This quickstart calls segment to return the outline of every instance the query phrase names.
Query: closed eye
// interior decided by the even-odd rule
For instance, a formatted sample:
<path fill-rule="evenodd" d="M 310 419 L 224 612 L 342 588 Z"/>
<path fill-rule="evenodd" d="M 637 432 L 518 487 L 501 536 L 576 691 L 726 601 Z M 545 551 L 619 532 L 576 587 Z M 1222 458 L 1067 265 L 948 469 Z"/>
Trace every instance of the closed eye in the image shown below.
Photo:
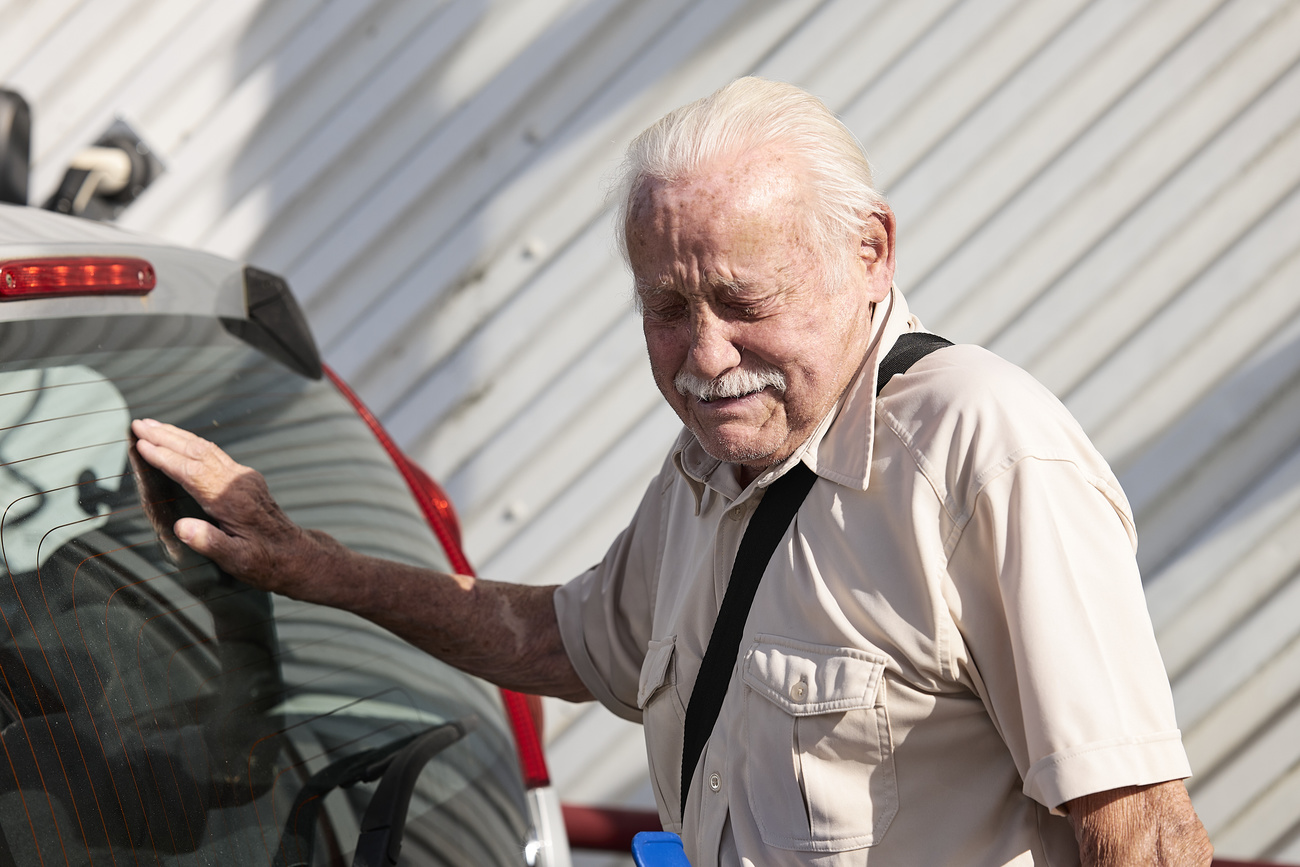
<path fill-rule="evenodd" d="M 763 310 L 761 306 L 756 304 L 729 304 L 725 306 L 730 317 L 741 319 L 756 319 L 762 316 Z"/>
<path fill-rule="evenodd" d="M 733 319 L 750 320 L 762 318 L 771 306 L 771 296 L 755 291 L 755 287 L 750 287 L 734 282 L 715 284 L 722 311 L 728 317 Z"/>
<path fill-rule="evenodd" d="M 657 294 L 649 298 L 638 296 L 638 305 L 643 316 L 656 321 L 670 321 L 680 319 L 686 316 L 689 311 L 683 298 Z"/>
<path fill-rule="evenodd" d="M 685 305 L 673 305 L 675 306 L 657 307 L 653 308 L 649 307 L 644 307 L 642 311 L 643 316 L 649 319 L 662 322 L 679 320 L 685 318 L 687 314 L 687 310 Z"/>

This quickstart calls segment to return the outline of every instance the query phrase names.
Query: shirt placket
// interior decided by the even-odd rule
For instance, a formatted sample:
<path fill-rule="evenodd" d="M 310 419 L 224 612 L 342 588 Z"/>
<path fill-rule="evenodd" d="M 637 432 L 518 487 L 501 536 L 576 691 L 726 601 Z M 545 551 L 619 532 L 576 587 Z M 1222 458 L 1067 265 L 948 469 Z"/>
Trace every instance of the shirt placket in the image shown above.
<path fill-rule="evenodd" d="M 700 828 L 701 852 L 717 852 L 723 831 L 728 816 L 731 791 L 738 780 L 731 779 L 727 772 L 731 743 L 731 735 L 734 723 L 728 710 L 735 698 L 729 693 L 713 735 L 705 748 L 700 769 L 703 785 L 699 787 L 700 799 Z"/>
<path fill-rule="evenodd" d="M 734 764 L 728 761 L 732 737 L 737 721 L 734 709 L 741 700 L 740 688 L 733 677 L 717 721 L 703 752 L 697 772 L 699 803 L 699 825 L 703 851 L 716 851 L 728 815 L 731 790 L 738 782 L 728 770 Z M 758 499 L 751 492 L 728 505 L 722 514 L 716 530 L 714 550 L 713 576 L 717 606 L 721 605 L 740 544 Z"/>

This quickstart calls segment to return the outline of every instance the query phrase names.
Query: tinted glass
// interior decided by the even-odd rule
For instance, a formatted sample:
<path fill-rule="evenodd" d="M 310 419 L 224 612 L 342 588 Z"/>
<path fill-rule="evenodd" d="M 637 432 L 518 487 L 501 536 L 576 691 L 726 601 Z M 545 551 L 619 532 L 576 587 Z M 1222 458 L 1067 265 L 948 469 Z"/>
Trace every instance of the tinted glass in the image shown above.
<path fill-rule="evenodd" d="M 402 847 L 404 864 L 521 864 L 525 829 L 523 792 L 496 693 L 352 615 L 264 594 L 225 575 L 172 538 L 170 522 L 197 509 L 179 489 L 134 457 L 127 424 L 132 417 L 152 416 L 198 432 L 265 474 L 276 498 L 298 523 L 327 531 L 352 548 L 395 560 L 445 568 L 445 558 L 399 475 L 364 424 L 330 385 L 301 378 L 228 336 L 217 323 L 182 316 L 0 324 L 0 618 L 0 827 L 13 860 L 20 864 L 296 864 L 348 864 L 376 782 L 363 782 L 423 745 L 433 754 L 417 786 Z M 439 727 L 458 721 L 467 734 Z"/>

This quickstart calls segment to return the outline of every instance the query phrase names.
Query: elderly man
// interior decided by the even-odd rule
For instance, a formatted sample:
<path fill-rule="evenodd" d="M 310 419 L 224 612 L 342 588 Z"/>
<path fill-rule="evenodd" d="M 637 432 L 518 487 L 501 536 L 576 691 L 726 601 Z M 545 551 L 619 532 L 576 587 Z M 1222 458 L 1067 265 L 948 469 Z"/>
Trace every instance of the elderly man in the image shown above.
<path fill-rule="evenodd" d="M 660 120 L 631 146 L 620 199 L 623 234 L 656 385 L 686 425 L 629 525 L 600 564 L 562 588 L 523 587 L 436 574 L 364 557 L 287 520 L 258 476 L 191 434 L 151 422 L 136 422 L 141 453 L 190 489 L 216 523 L 184 518 L 176 534 L 229 572 L 268 589 L 359 612 L 456 666 L 510 688 L 602 703 L 623 717 L 644 723 L 652 778 L 664 826 L 681 831 L 693 865 L 806 865 L 1205 864 L 1211 850 L 1180 780 L 1189 774 L 1135 564 L 1132 516 L 1113 474 L 1060 403 L 1026 374 L 975 346 L 950 346 L 881 374 L 882 360 L 922 329 L 893 285 L 895 226 L 854 137 L 817 100 L 789 85 L 745 78 Z M 812 485 L 795 514 L 754 532 L 776 550 L 732 571 L 759 504 L 795 472 Z M 750 608 L 722 604 L 741 572 L 757 582 Z M 708 648 L 723 675 L 720 686 L 692 692 Z M 684 726 L 692 711 L 706 722 L 683 764 Z M 730 624 L 739 646 L 710 648 L 717 620 Z"/>

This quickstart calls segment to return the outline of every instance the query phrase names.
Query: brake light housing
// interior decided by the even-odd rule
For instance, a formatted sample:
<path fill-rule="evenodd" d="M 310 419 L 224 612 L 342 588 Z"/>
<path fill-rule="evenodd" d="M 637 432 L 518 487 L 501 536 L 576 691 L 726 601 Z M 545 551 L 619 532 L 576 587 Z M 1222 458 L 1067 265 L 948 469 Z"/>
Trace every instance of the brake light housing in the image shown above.
<path fill-rule="evenodd" d="M 33 258 L 0 262 L 0 301 L 7 301 L 91 295 L 146 295 L 156 287 L 157 279 L 154 267 L 144 259 L 132 257 L 111 257 L 81 256 L 77 257 Z"/>

